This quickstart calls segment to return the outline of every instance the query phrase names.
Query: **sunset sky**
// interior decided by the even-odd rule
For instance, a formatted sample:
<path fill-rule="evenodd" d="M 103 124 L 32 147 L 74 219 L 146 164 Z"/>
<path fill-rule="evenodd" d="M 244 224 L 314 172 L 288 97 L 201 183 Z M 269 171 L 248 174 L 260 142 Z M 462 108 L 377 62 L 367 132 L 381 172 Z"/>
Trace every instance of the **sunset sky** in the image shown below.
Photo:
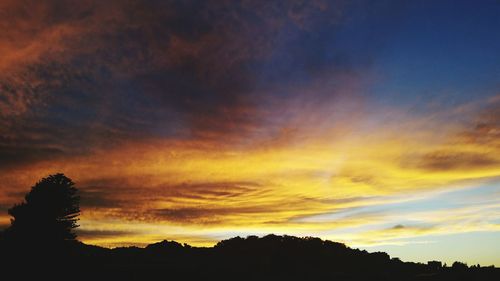
<path fill-rule="evenodd" d="M 500 2 L 496 0 L 466 1 L 244 1 L 44 1 L 0 0 L 0 230 L 11 223 L 6 210 L 21 199 L 34 183 L 50 174 L 61 172 L 72 179 L 81 192 L 80 241 L 108 247 L 146 244 L 166 239 L 207 247 L 226 237 L 273 234 L 320 237 L 371 251 L 383 251 L 407 261 L 441 260 L 449 264 L 456 260 L 475 264 L 500 266 Z"/>

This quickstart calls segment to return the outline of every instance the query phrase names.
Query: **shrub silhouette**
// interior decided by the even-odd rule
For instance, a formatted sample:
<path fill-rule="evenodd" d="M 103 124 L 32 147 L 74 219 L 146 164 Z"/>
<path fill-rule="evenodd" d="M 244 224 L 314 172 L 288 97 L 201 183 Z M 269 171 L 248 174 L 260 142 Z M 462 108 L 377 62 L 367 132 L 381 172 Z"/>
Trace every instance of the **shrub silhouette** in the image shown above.
<path fill-rule="evenodd" d="M 75 241 L 76 235 L 72 230 L 77 227 L 78 217 L 80 213 L 79 204 L 80 199 L 77 195 L 77 191 L 71 179 L 62 174 L 55 174 L 44 178 L 34 185 L 29 193 L 25 197 L 25 201 L 10 208 L 8 212 L 13 218 L 11 221 L 11 226 L 6 230 L 5 237 L 6 239 L 24 244 L 31 243 L 39 243 L 52 244 L 67 241 Z"/>
<path fill-rule="evenodd" d="M 456 261 L 452 264 L 452 268 L 455 270 L 462 271 L 469 269 L 468 268 L 467 264 L 462 262 Z"/>

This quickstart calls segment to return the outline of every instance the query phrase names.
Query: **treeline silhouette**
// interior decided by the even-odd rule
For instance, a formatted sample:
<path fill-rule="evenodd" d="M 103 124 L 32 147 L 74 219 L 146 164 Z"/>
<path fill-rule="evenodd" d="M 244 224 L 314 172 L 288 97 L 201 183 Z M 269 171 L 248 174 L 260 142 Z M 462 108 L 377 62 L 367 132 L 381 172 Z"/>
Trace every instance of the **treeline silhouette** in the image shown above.
<path fill-rule="evenodd" d="M 11 226 L 0 235 L 0 251 L 2 275 L 21 279 L 49 277 L 53 279 L 80 280 L 258 280 L 500 280 L 500 269 L 492 267 L 469 266 L 457 261 L 451 266 L 443 266 L 441 262 L 431 261 L 426 264 L 401 261 L 382 252 L 370 253 L 366 251 L 350 248 L 341 243 L 322 240 L 318 238 L 270 235 L 262 237 L 250 236 L 245 238 L 237 237 L 221 241 L 212 247 L 196 247 L 171 241 L 164 241 L 143 247 L 121 247 L 112 249 L 89 245 L 79 242 L 72 230 L 76 227 L 77 217 L 79 213 L 79 200 L 73 182 L 62 174 L 56 174 L 43 179 L 34 186 L 23 202 L 10 209 L 9 214 L 13 216 Z"/>

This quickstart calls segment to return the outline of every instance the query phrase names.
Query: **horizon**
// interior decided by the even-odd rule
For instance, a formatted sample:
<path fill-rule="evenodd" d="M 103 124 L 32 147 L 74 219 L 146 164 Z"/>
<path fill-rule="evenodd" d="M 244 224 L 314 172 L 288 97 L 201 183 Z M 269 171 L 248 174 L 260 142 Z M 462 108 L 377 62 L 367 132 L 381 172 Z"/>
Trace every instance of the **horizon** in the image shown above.
<path fill-rule="evenodd" d="M 268 234 L 315 237 L 342 243 L 352 248 L 385 252 L 404 261 L 423 262 L 439 260 L 450 265 L 455 261 L 500 267 L 500 63 L 500 2 L 492 0 L 474 1 L 287 1 L 153 1 L 146 3 L 134 1 L 30 1 L 0 0 L 0 131 L 0 230 L 8 227 L 11 218 L 6 210 L 21 200 L 37 180 L 60 171 L 75 182 L 81 197 L 81 213 L 77 239 L 88 244 L 109 247 L 150 244 L 167 239 L 196 246 L 209 246 L 230 237 Z"/>

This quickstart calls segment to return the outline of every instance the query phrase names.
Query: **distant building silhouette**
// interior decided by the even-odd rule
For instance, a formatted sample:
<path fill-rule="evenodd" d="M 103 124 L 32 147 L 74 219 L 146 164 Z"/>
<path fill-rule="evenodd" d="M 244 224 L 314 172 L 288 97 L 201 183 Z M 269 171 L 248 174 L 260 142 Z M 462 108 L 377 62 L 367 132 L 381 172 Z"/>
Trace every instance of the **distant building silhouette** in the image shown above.
<path fill-rule="evenodd" d="M 443 266 L 442 267 L 442 262 L 438 261 L 429 261 L 427 262 L 427 266 L 428 266 L 430 270 L 435 271 L 441 270 Z"/>

